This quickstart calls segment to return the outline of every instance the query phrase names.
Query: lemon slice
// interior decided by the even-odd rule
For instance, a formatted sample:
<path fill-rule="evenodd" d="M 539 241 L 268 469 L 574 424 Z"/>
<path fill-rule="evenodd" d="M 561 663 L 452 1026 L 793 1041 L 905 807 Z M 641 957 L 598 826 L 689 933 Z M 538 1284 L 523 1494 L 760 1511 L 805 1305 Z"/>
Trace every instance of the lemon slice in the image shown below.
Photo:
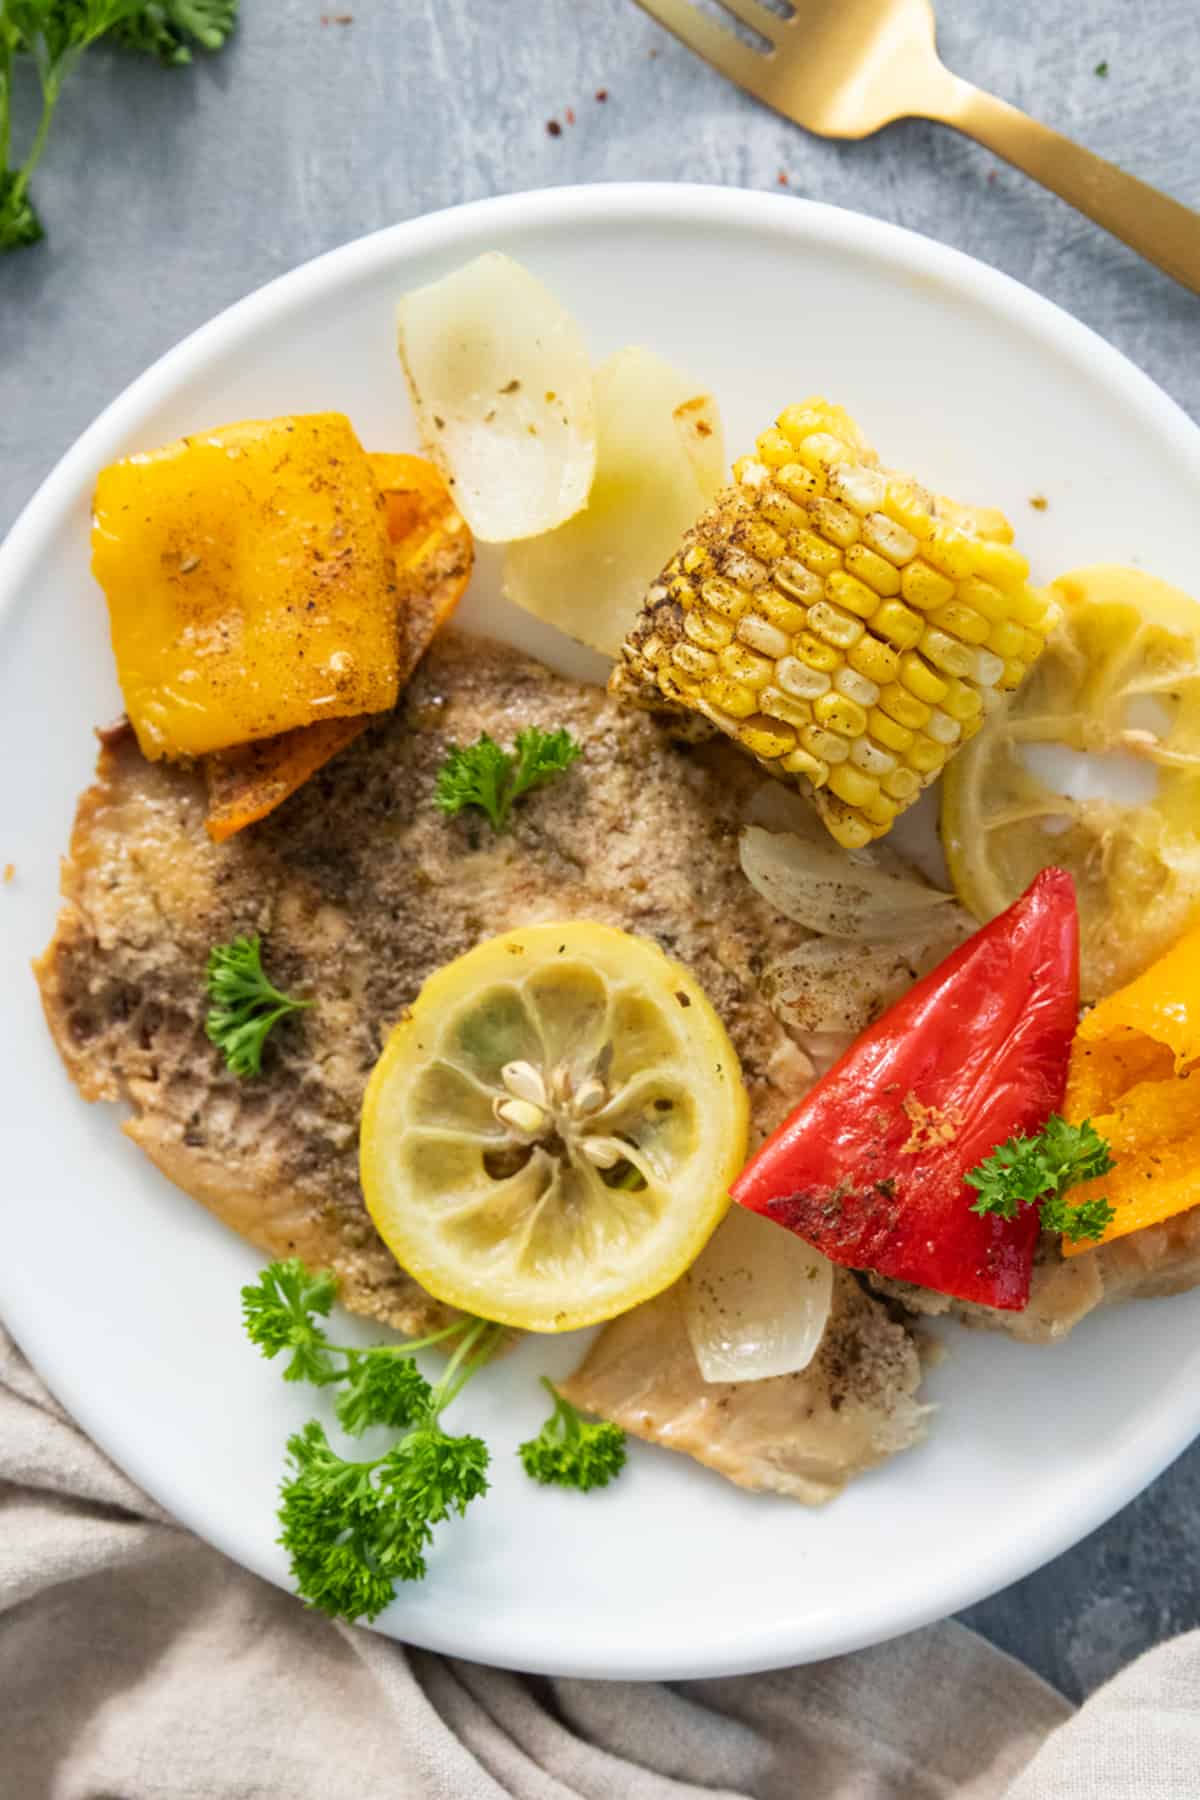
<path fill-rule="evenodd" d="M 428 979 L 410 1013 L 394 1029 L 369 1081 L 362 1117 L 361 1175 L 370 1215 L 397 1260 L 439 1300 L 516 1327 L 553 1333 L 608 1319 L 666 1287 L 695 1259 L 727 1209 L 729 1188 L 746 1157 L 748 1105 L 737 1056 L 723 1026 L 694 977 L 649 942 L 604 925 L 570 922 L 511 931 L 477 947 Z"/>
<path fill-rule="evenodd" d="M 1091 1001 L 1130 981 L 1173 942 L 1200 911 L 1200 606 L 1184 593 L 1138 570 L 1099 564 L 1061 577 L 1047 592 L 1064 609 L 1061 623 L 1028 681 L 947 767 L 941 829 L 949 870 L 961 900 L 975 916 L 986 921 L 1014 900 L 1040 868 L 1052 863 L 1068 868 L 1076 880 L 1081 918 L 1081 995 Z"/>

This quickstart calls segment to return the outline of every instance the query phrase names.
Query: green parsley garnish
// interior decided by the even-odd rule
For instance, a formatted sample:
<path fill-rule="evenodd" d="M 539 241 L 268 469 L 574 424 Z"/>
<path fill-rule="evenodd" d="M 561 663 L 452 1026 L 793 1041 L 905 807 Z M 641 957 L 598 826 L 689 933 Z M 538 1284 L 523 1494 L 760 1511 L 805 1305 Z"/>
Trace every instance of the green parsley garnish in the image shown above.
<path fill-rule="evenodd" d="M 214 1004 L 206 1016 L 206 1035 L 223 1052 L 228 1069 L 240 1077 L 260 1074 L 264 1042 L 274 1025 L 287 1014 L 313 1005 L 310 1000 L 297 1000 L 281 992 L 267 979 L 261 964 L 261 940 L 256 934 L 211 949 L 207 967 L 207 991 Z"/>
<path fill-rule="evenodd" d="M 614 1423 L 587 1419 L 543 1376 L 542 1381 L 555 1405 L 538 1436 L 520 1445 L 518 1453 L 527 1474 L 536 1482 L 574 1488 L 585 1491 L 605 1486 L 621 1472 L 626 1460 L 625 1434 Z"/>
<path fill-rule="evenodd" d="M 1094 73 L 1097 77 L 1106 78 L 1109 73 L 1109 65 L 1107 61 L 1101 61 L 1095 66 Z"/>
<path fill-rule="evenodd" d="M 217 51 L 235 26 L 239 0 L 0 0 L 0 253 L 35 244 L 45 234 L 29 193 L 29 184 L 44 151 L 63 89 L 84 52 L 101 38 L 156 57 L 163 63 L 176 65 L 190 61 L 189 41 Z M 22 163 L 9 167 L 12 123 L 11 106 L 16 60 L 26 54 L 35 67 L 41 94 L 41 116 Z"/>
<path fill-rule="evenodd" d="M 436 779 L 435 804 L 449 816 L 471 805 L 483 810 L 497 834 L 505 830 L 512 807 L 519 798 L 565 772 L 581 756 L 581 747 L 565 728 L 547 733 L 534 726 L 518 732 L 512 751 L 505 751 L 485 732 L 474 745 L 463 748 L 452 746 Z"/>
<path fill-rule="evenodd" d="M 1022 1206 L 1040 1204 L 1042 1227 L 1059 1232 L 1073 1242 L 1100 1239 L 1116 1214 L 1108 1201 L 1102 1198 L 1072 1205 L 1062 1197 L 1073 1186 L 1106 1174 L 1114 1167 L 1107 1143 L 1087 1120 L 1076 1127 L 1052 1113 L 1038 1135 L 1012 1137 L 964 1177 L 979 1193 L 971 1209 L 980 1214 L 994 1214 L 1007 1219 L 1015 1218 Z"/>
<path fill-rule="evenodd" d="M 440 1417 L 501 1342 L 504 1327 L 464 1315 L 441 1330 L 405 1343 L 361 1349 L 332 1343 L 319 1321 L 331 1311 L 337 1286 L 331 1273 L 311 1273 L 296 1259 L 273 1263 L 241 1294 L 246 1333 L 268 1359 L 290 1351 L 285 1380 L 341 1385 L 336 1402 L 337 1421 L 350 1436 L 376 1426 L 398 1434 L 386 1452 L 365 1460 L 344 1459 L 330 1444 L 323 1424 L 313 1419 L 287 1440 L 288 1466 L 280 1487 L 280 1542 L 288 1552 L 297 1590 L 308 1605 L 336 1617 L 374 1619 L 394 1598 L 396 1583 L 422 1579 L 434 1527 L 487 1491 L 488 1447 L 476 1436 L 447 1434 Z M 430 1385 L 411 1360 L 416 1351 L 439 1342 L 453 1348 L 439 1381 Z"/>

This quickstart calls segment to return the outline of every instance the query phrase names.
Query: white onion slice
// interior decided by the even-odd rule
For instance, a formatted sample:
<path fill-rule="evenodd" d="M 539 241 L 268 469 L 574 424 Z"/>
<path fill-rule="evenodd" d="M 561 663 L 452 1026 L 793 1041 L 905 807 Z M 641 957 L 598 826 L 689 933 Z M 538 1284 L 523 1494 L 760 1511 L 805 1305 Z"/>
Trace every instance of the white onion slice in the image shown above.
<path fill-rule="evenodd" d="M 739 847 L 743 873 L 763 898 L 785 916 L 823 935 L 848 939 L 901 937 L 953 900 L 951 895 L 927 885 L 915 875 L 889 873 L 876 865 L 865 852 L 848 852 L 814 844 L 790 832 L 771 832 L 755 825 L 742 830 Z"/>
<path fill-rule="evenodd" d="M 552 293 L 515 260 L 495 252 L 480 256 L 439 281 L 404 295 L 399 306 L 399 347 L 425 447 L 447 476 L 457 505 L 477 538 L 503 543 L 547 531 L 577 513 L 586 501 L 595 469 L 596 443 L 590 362 L 579 326 Z"/>
<path fill-rule="evenodd" d="M 598 449 L 596 472 L 586 508 L 552 532 L 511 546 L 505 558 L 504 591 L 516 604 L 594 648 L 616 658 L 649 587 L 674 552 L 681 537 L 714 495 L 724 475 L 723 439 L 717 405 L 659 357 L 641 348 L 618 350 L 596 373 L 594 393 Z"/>
<path fill-rule="evenodd" d="M 815 1064 L 829 1063 L 819 1052 L 828 1034 L 844 1047 L 976 929 L 976 922 L 955 904 L 928 915 L 901 938 L 874 943 L 817 937 L 807 939 L 767 966 L 762 977 L 763 994 L 774 1012 L 789 1029 L 800 1034 Z"/>
<path fill-rule="evenodd" d="M 828 1258 L 786 1229 L 735 1204 L 686 1277 L 685 1302 L 686 1325 L 702 1378 L 707 1382 L 752 1381 L 795 1372 L 808 1366 L 820 1345 L 832 1305 L 833 1268 Z"/>

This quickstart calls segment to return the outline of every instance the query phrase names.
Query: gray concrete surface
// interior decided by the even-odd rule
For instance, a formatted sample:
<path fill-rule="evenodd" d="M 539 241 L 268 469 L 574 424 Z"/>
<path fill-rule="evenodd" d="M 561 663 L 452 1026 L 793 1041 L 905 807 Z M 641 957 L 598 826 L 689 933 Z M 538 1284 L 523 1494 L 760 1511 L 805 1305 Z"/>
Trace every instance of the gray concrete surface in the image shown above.
<path fill-rule="evenodd" d="M 957 246 L 1027 282 L 1107 336 L 1189 410 L 1200 416 L 1200 301 L 974 145 L 935 127 L 909 121 L 864 144 L 826 144 L 791 128 L 709 72 L 627 0 L 323 0 L 257 0 L 243 0 L 244 26 L 223 56 L 174 73 L 102 53 L 91 54 L 66 99 L 35 191 L 51 236 L 44 246 L 0 260 L 0 532 L 94 413 L 161 352 L 218 310 L 297 262 L 378 226 L 481 195 L 574 182 L 640 178 L 713 182 L 805 194 L 895 221 Z M 939 42 L 949 66 L 1200 208 L 1200 12 L 1185 0 L 943 0 Z M 1042 1572 L 970 1612 L 970 1622 L 1076 1697 L 1147 1646 L 1200 1621 L 1200 1449 L 1194 1449 L 1118 1519 Z M 27 86 L 16 97 L 19 129 L 33 117 L 33 94 Z"/>

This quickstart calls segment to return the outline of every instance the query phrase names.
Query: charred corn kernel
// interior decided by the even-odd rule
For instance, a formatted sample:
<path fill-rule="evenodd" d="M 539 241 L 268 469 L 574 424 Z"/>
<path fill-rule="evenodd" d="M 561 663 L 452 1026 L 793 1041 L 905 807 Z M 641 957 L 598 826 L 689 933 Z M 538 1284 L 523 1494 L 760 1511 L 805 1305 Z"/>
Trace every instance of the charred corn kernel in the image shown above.
<path fill-rule="evenodd" d="M 899 654 L 893 647 L 870 635 L 866 635 L 848 652 L 847 663 L 854 670 L 875 683 L 887 682 L 895 678 L 899 665 Z"/>
<path fill-rule="evenodd" d="M 839 649 L 848 650 L 862 637 L 866 628 L 862 620 L 824 601 L 820 601 L 810 608 L 808 615 L 808 627 L 824 641 Z"/>
<path fill-rule="evenodd" d="M 761 712 L 745 720 L 738 732 L 739 742 L 754 755 L 767 759 L 775 759 L 794 749 L 797 741 L 795 731 L 785 724 L 773 720 Z"/>
<path fill-rule="evenodd" d="M 867 713 L 862 707 L 842 694 L 835 691 L 819 698 L 813 705 L 814 718 L 816 722 L 852 740 L 865 734 L 867 727 Z"/>
<path fill-rule="evenodd" d="M 844 561 L 846 570 L 869 588 L 881 598 L 892 598 L 900 592 L 901 576 L 893 564 L 884 559 L 862 542 L 857 542 L 845 551 Z"/>
<path fill-rule="evenodd" d="M 903 753 L 913 742 L 913 730 L 898 722 L 882 710 L 878 705 L 869 712 L 868 727 L 872 740 L 897 753 Z"/>
<path fill-rule="evenodd" d="M 1024 628 L 1009 618 L 993 625 L 986 638 L 986 647 L 1003 659 L 1019 655 L 1024 642 Z"/>
<path fill-rule="evenodd" d="M 681 641 L 674 646 L 671 652 L 671 662 L 687 676 L 698 679 L 712 675 L 717 669 L 717 658 L 711 652 L 701 649 L 689 642 Z"/>
<path fill-rule="evenodd" d="M 759 710 L 768 716 L 798 728 L 812 722 L 813 710 L 811 702 L 791 696 L 776 686 L 769 686 L 759 691 Z"/>
<path fill-rule="evenodd" d="M 878 704 L 881 710 L 898 724 L 913 732 L 920 730 L 928 719 L 930 708 L 898 683 L 890 683 L 882 687 Z"/>
<path fill-rule="evenodd" d="M 801 745 L 813 755 L 832 767 L 848 759 L 850 746 L 845 738 L 816 724 L 802 728 L 800 735 Z"/>
<path fill-rule="evenodd" d="M 685 616 L 683 627 L 685 635 L 701 649 L 712 651 L 721 650 L 731 642 L 733 634 L 732 627 L 716 614 L 696 609 Z"/>
<path fill-rule="evenodd" d="M 804 749 L 798 747 L 780 759 L 781 765 L 788 774 L 806 779 L 814 789 L 820 788 L 826 781 L 829 773 L 827 764 Z"/>
<path fill-rule="evenodd" d="M 940 770 L 946 760 L 947 752 L 946 747 L 924 733 L 917 735 L 906 753 L 905 759 L 909 767 L 924 775 Z"/>
<path fill-rule="evenodd" d="M 785 409 L 735 468 L 735 482 L 689 532 L 667 569 L 650 588 L 639 619 L 627 638 L 613 691 L 650 705 L 655 692 L 682 711 L 699 711 L 779 776 L 817 790 L 821 815 L 838 842 L 861 845 L 882 834 L 894 818 L 1040 653 L 1057 609 L 1027 586 L 1027 572 L 1002 515 L 936 495 L 909 477 L 886 472 L 847 414 L 820 399 Z"/>
<path fill-rule="evenodd" d="M 878 780 L 848 762 L 837 765 L 830 770 L 829 788 L 849 806 L 861 809 L 877 799 L 881 791 Z"/>
<path fill-rule="evenodd" d="M 832 646 L 822 642 L 812 633 L 805 631 L 798 635 L 794 642 L 795 653 L 806 664 L 817 671 L 829 674 L 838 667 L 842 659 L 839 651 Z"/>
<path fill-rule="evenodd" d="M 836 501 L 825 499 L 811 502 L 808 508 L 809 514 L 819 534 L 828 541 L 842 549 L 851 545 L 858 539 L 860 532 L 860 521 L 852 510 Z"/>
<path fill-rule="evenodd" d="M 719 661 L 722 673 L 735 681 L 751 688 L 763 687 L 772 679 L 775 665 L 767 658 L 736 644 L 732 644 L 720 652 Z"/>
<path fill-rule="evenodd" d="M 843 570 L 835 570 L 827 576 L 825 582 L 825 592 L 830 601 L 863 619 L 870 619 L 880 608 L 880 598 L 867 585 Z"/>
<path fill-rule="evenodd" d="M 951 600 L 931 615 L 930 622 L 951 635 L 971 644 L 979 644 L 988 639 L 991 627 L 984 616 L 959 600 Z"/>
<path fill-rule="evenodd" d="M 866 773 L 879 777 L 887 775 L 897 768 L 897 760 L 893 754 L 880 748 L 868 737 L 862 736 L 851 745 L 850 760 Z"/>
<path fill-rule="evenodd" d="M 899 669 L 899 679 L 902 685 L 919 700 L 928 705 L 937 705 L 943 701 L 948 690 L 948 682 L 933 671 L 916 652 L 910 651 L 900 658 Z"/>
<path fill-rule="evenodd" d="M 927 627 L 921 637 L 920 648 L 926 659 L 945 674 L 964 678 L 974 673 L 975 659 L 970 647 L 960 643 L 936 627 Z"/>
<path fill-rule="evenodd" d="M 794 656 L 783 658 L 776 667 L 775 678 L 778 684 L 795 697 L 810 700 L 814 700 L 829 690 L 832 684 L 830 674 L 814 669 Z"/>
<path fill-rule="evenodd" d="M 878 685 L 847 665 L 836 672 L 833 678 L 833 685 L 836 691 L 862 707 L 872 707 L 878 699 L 880 690 Z"/>
<path fill-rule="evenodd" d="M 882 604 L 871 620 L 872 630 L 892 643 L 900 651 L 910 650 L 920 640 L 926 626 L 920 615 L 896 600 L 889 600 Z"/>
<path fill-rule="evenodd" d="M 921 787 L 920 779 L 914 771 L 906 766 L 900 765 L 881 778 L 881 789 L 903 806 L 917 797 Z"/>
<path fill-rule="evenodd" d="M 777 428 L 772 427 L 760 435 L 756 441 L 756 450 L 759 458 L 770 467 L 774 469 L 785 465 L 793 460 L 793 445 L 786 435 Z"/>
<path fill-rule="evenodd" d="M 791 637 L 761 616 L 746 614 L 739 622 L 735 634 L 739 642 L 771 659 L 772 664 L 789 653 L 791 646 Z"/>

